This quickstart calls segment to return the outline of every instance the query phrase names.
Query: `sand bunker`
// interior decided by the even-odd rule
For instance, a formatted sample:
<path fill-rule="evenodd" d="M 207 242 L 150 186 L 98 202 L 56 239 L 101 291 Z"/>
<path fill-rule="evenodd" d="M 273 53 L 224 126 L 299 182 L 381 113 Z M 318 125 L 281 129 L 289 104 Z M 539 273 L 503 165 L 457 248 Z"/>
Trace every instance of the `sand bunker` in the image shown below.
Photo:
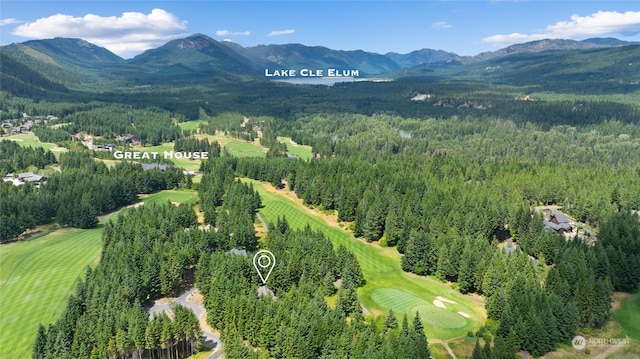
<path fill-rule="evenodd" d="M 470 316 L 470 315 L 464 312 L 457 312 L 457 313 L 466 318 L 469 318 Z"/>
<path fill-rule="evenodd" d="M 437 296 L 436 299 L 442 302 L 446 302 L 448 303 L 455 304 L 457 303 L 453 301 L 443 297 L 439 296 Z"/>
<path fill-rule="evenodd" d="M 433 301 L 433 304 L 438 307 L 443 308 L 447 309 L 446 308 L 445 304 L 441 302 L 442 301 L 436 299 L 436 300 Z"/>

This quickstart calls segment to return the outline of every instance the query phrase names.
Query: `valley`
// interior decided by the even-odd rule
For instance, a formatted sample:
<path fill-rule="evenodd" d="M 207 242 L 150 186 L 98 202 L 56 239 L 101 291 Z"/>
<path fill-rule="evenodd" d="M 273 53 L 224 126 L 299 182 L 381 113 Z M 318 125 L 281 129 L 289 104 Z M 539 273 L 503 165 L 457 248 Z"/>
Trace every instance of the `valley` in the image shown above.
<path fill-rule="evenodd" d="M 205 354 L 228 358 L 509 358 L 530 356 L 547 358 L 630 357 L 640 354 L 637 321 L 640 274 L 640 87 L 640 44 L 609 39 L 539 40 L 469 57 L 425 48 L 404 54 L 338 50 L 299 44 L 242 46 L 195 33 L 125 59 L 85 40 L 64 37 L 2 46 L 0 169 L 5 179 L 0 185 L 0 327 L 13 329 L 0 337 L 0 358 L 186 358 L 210 347 L 201 336 L 203 324 L 217 332 L 224 349 Z M 197 286 L 207 318 L 180 306 L 150 318 L 144 308 L 150 302 L 178 296 Z M 328 70 L 372 81 L 338 81 L 330 85 L 280 83 L 269 78 L 328 77 Z M 274 252 L 277 264 L 266 282 L 254 272 L 253 254 L 262 248 Z M 574 337 L 584 336 L 590 346 L 575 350 Z M 616 348 L 597 345 L 616 341 L 628 344 Z"/>

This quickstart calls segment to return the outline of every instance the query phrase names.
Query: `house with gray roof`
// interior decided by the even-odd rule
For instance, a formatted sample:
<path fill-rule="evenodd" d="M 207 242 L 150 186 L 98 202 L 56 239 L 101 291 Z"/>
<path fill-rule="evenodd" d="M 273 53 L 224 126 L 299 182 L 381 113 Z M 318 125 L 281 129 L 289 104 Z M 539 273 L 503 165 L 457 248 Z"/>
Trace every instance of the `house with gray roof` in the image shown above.
<path fill-rule="evenodd" d="M 566 215 L 559 213 L 551 213 L 549 219 L 544 220 L 545 229 L 549 230 L 553 230 L 557 232 L 571 232 L 573 229 L 572 225 L 569 223 L 569 219 Z"/>

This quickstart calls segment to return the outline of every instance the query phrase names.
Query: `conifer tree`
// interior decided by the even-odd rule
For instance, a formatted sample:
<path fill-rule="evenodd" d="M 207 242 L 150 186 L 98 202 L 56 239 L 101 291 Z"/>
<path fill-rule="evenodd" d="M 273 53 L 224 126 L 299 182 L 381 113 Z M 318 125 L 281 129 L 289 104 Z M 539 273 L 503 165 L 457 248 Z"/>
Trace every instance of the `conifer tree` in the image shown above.
<path fill-rule="evenodd" d="M 484 356 L 482 349 L 479 342 L 479 338 L 476 338 L 476 342 L 472 353 L 471 359 L 485 359 Z"/>
<path fill-rule="evenodd" d="M 390 330 L 394 330 L 397 328 L 398 324 L 397 319 L 392 309 L 390 309 L 384 324 L 384 331 L 386 332 Z"/>
<path fill-rule="evenodd" d="M 417 311 L 413 321 L 413 330 L 412 334 L 413 348 L 413 352 L 415 358 L 430 358 L 430 351 L 428 345 L 427 340 L 422 323 L 419 313 Z"/>

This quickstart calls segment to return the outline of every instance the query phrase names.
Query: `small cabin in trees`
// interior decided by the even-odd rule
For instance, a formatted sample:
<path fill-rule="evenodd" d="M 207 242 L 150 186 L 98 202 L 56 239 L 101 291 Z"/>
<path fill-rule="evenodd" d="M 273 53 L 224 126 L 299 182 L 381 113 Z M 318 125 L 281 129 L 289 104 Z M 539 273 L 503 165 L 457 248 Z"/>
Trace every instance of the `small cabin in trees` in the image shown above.
<path fill-rule="evenodd" d="M 235 255 L 247 257 L 248 255 L 246 250 L 244 249 L 240 249 L 234 248 L 229 251 L 226 252 L 227 255 Z"/>
<path fill-rule="evenodd" d="M 557 213 L 551 213 L 548 220 L 544 220 L 545 229 L 550 230 L 554 230 L 557 232 L 570 232 L 574 229 L 569 222 L 569 220 L 567 216 L 563 214 Z"/>

